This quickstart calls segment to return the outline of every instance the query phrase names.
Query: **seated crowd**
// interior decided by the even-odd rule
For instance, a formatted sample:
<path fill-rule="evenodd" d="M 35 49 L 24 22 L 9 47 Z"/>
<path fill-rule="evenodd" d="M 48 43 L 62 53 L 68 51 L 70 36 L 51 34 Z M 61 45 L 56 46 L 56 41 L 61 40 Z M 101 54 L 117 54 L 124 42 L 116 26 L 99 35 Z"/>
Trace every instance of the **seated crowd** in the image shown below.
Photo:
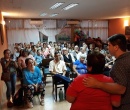
<path fill-rule="evenodd" d="M 16 81 L 16 71 L 18 72 L 17 76 L 21 78 L 22 78 L 22 86 L 24 89 L 27 101 L 27 104 L 29 108 L 33 107 L 32 99 L 35 92 L 39 92 L 41 95 L 41 105 L 43 105 L 44 101 L 44 95 L 45 89 L 44 83 L 42 79 L 41 70 L 38 68 L 42 68 L 43 59 L 47 59 L 52 58 L 55 60 L 50 61 L 49 68 L 49 70 L 55 80 L 60 80 L 64 83 L 65 91 L 65 93 L 71 81 L 70 79 L 66 79 L 66 77 L 70 78 L 70 74 L 72 74 L 72 72 L 78 76 L 79 75 L 88 73 L 87 72 L 87 66 L 86 64 L 87 60 L 87 56 L 95 51 L 103 54 L 105 59 L 106 66 L 108 66 L 108 72 L 109 70 L 109 62 L 112 63 L 114 62 L 114 58 L 110 55 L 106 47 L 101 44 L 97 46 L 93 43 L 88 45 L 84 42 L 83 41 L 82 46 L 74 45 L 74 43 L 65 43 L 67 42 L 62 43 L 58 42 L 58 43 L 50 41 L 48 44 L 46 43 L 39 42 L 35 45 L 32 43 L 29 44 L 25 43 L 22 46 L 22 43 L 16 43 L 14 49 L 13 53 L 8 49 L 7 48 L 4 52 L 4 58 L 1 59 L 1 63 L 3 71 L 10 71 L 11 75 L 10 80 L 3 80 L 6 82 L 7 90 L 6 95 L 7 93 L 7 101 L 8 99 L 7 106 L 10 107 L 14 104 L 9 100 L 14 97 Z M 12 81 L 13 83 L 9 82 Z"/>

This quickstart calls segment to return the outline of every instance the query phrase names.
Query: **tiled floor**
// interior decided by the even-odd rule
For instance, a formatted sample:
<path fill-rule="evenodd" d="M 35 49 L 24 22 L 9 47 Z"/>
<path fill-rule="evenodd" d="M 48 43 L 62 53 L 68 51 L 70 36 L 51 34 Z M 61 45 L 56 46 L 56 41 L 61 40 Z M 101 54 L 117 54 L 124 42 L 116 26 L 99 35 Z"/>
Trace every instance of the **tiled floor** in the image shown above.
<path fill-rule="evenodd" d="M 34 97 L 34 107 L 31 109 L 26 108 L 25 106 L 19 107 L 7 108 L 6 103 L 6 101 L 2 107 L 2 110 L 69 110 L 70 106 L 70 105 L 71 104 L 66 101 L 65 100 L 60 102 L 59 99 L 56 103 L 55 101 L 52 93 L 52 85 L 51 78 L 47 77 L 47 83 L 45 89 L 46 90 L 45 93 L 45 97 L 44 106 L 41 106 L 38 98 L 36 97 Z M 19 84 L 16 85 L 19 86 Z"/>

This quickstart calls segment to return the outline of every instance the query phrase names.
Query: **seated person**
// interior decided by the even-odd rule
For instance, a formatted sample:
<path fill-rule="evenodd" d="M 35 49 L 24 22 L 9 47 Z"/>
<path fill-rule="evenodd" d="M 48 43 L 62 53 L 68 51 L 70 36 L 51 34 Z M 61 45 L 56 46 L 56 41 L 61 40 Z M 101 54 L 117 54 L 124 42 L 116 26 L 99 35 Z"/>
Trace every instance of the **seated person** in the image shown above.
<path fill-rule="evenodd" d="M 67 69 L 66 73 L 68 74 L 65 76 L 69 76 L 69 74 L 71 70 L 71 66 L 73 62 L 72 63 L 72 58 L 70 54 L 68 53 L 68 49 L 66 48 L 61 49 L 63 50 L 63 61 L 65 62 Z"/>
<path fill-rule="evenodd" d="M 86 56 L 84 55 L 80 55 L 80 59 L 75 61 L 73 64 L 73 68 L 74 72 L 78 75 L 82 74 L 86 74 L 87 72 L 87 67 L 85 61 Z"/>
<path fill-rule="evenodd" d="M 31 107 L 32 109 L 33 105 L 32 101 L 34 93 L 41 93 L 41 102 L 40 102 L 42 106 L 44 103 L 44 95 L 45 91 L 44 89 L 44 85 L 42 81 L 42 78 L 40 69 L 36 66 L 34 66 L 34 62 L 31 58 L 27 58 L 25 61 L 27 67 L 23 70 L 23 79 L 24 93 L 27 99 L 27 105 L 30 109 Z"/>
<path fill-rule="evenodd" d="M 64 61 L 60 60 L 60 56 L 61 57 L 59 53 L 57 52 L 55 52 L 54 55 L 54 60 L 50 61 L 49 66 L 49 70 L 51 73 L 51 74 L 55 75 L 52 77 L 56 80 L 54 81 L 57 82 L 62 81 L 60 82 L 64 83 L 64 88 L 66 93 L 66 91 L 70 82 L 70 79 L 66 77 L 65 78 L 66 71 L 67 69 Z"/>
<path fill-rule="evenodd" d="M 40 69 L 42 65 L 42 61 L 44 58 L 42 54 L 41 55 L 41 50 L 39 48 L 37 51 L 37 55 L 35 55 L 36 66 L 37 65 Z"/>
<path fill-rule="evenodd" d="M 72 103 L 70 110 L 98 110 L 112 110 L 112 105 L 116 107 L 118 107 L 120 104 L 120 95 L 117 95 L 111 94 L 100 89 L 89 88 L 89 87 L 84 86 L 83 81 L 84 78 L 93 77 L 100 81 L 105 82 L 113 82 L 112 78 L 107 76 L 103 75 L 103 72 L 105 64 L 105 58 L 103 54 L 99 53 L 90 53 L 87 57 L 87 66 L 88 72 L 87 74 L 81 75 L 75 78 L 73 82 L 70 85 L 67 90 L 66 96 L 66 100 L 71 103 Z"/>
<path fill-rule="evenodd" d="M 77 45 L 73 48 L 75 49 L 71 52 L 72 58 L 73 63 L 74 62 L 78 59 L 79 47 Z"/>

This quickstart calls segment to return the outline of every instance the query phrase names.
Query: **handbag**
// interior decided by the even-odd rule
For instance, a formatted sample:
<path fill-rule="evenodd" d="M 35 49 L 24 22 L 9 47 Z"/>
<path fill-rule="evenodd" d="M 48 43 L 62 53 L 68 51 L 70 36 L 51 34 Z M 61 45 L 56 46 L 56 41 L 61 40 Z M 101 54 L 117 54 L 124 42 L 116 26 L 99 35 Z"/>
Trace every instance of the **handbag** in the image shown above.
<path fill-rule="evenodd" d="M 2 73 L 1 78 L 1 80 L 6 81 L 10 81 L 10 72 L 5 72 L 7 73 Z"/>

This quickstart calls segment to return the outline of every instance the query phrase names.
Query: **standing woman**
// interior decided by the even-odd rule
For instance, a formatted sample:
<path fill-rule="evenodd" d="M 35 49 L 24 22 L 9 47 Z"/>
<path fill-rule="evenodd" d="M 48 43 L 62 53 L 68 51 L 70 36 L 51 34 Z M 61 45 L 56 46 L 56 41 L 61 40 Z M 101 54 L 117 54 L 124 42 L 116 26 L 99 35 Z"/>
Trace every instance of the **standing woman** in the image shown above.
<path fill-rule="evenodd" d="M 11 99 L 11 94 L 13 99 L 14 93 L 15 95 L 16 81 L 16 73 L 17 73 L 16 69 L 18 66 L 16 62 L 11 59 L 11 51 L 9 49 L 5 49 L 7 50 L 4 50 L 3 55 L 4 53 L 4 57 L 2 58 L 1 59 L 2 70 L 2 74 L 1 81 L 2 79 L 5 83 L 7 87 L 6 96 L 8 101 L 7 104 L 8 107 L 12 107 L 13 105 L 13 104 L 10 99 Z"/>

